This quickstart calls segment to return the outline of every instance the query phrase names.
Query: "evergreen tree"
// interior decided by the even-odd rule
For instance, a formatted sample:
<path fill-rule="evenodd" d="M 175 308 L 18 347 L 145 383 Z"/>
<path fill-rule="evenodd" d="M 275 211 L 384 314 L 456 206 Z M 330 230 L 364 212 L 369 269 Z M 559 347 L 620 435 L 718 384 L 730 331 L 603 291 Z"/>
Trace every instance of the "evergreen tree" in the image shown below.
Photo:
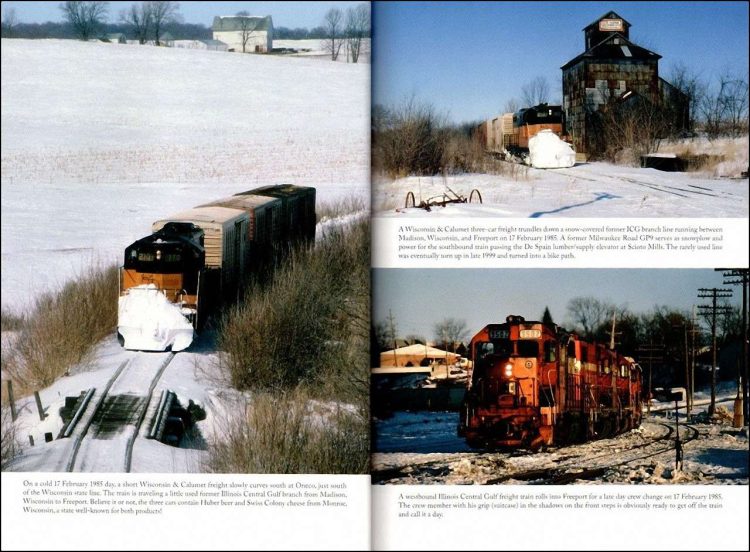
<path fill-rule="evenodd" d="M 545 324 L 554 324 L 551 314 L 548 307 L 545 307 L 545 309 L 542 318 L 542 323 Z"/>

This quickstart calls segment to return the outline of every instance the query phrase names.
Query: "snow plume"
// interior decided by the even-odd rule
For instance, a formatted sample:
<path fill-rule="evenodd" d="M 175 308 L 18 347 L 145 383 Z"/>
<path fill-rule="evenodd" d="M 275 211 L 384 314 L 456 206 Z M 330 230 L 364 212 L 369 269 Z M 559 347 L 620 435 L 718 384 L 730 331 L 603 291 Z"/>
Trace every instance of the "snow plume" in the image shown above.
<path fill-rule="evenodd" d="M 575 152 L 569 144 L 563 141 L 555 134 L 551 130 L 545 129 L 529 139 L 529 157 L 531 166 L 535 168 L 567 168 L 575 165 Z"/>
<path fill-rule="evenodd" d="M 130 288 L 128 294 L 120 297 L 119 301 L 118 324 L 118 330 L 125 340 L 124 345 L 126 349 L 164 351 L 171 345 L 172 351 L 177 352 L 186 349 L 193 340 L 193 328 L 178 305 L 169 302 L 165 295 L 152 284 L 147 284 Z"/>

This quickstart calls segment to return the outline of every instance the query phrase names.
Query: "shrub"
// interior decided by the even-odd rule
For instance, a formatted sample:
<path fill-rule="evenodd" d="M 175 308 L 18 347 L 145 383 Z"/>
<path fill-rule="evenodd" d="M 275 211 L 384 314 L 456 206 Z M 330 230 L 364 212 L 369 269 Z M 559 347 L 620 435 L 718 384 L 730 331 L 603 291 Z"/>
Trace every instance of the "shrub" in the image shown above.
<path fill-rule="evenodd" d="M 369 326 L 369 222 L 364 220 L 343 229 L 338 228 L 321 237 L 314 248 L 295 250 L 276 272 L 268 285 L 256 284 L 246 293 L 243 302 L 229 309 L 220 322 L 217 345 L 223 352 L 222 365 L 228 372 L 233 385 L 239 389 L 288 390 L 304 384 L 322 394 L 361 403 L 366 402 L 369 367 L 368 360 Z"/>
<path fill-rule="evenodd" d="M 31 311 L 23 317 L 24 321 L 18 337 L 7 352 L 8 357 L 2 368 L 19 384 L 21 393 L 48 386 L 75 364 L 83 361 L 97 343 L 114 329 L 117 322 L 118 279 L 116 266 L 105 268 L 91 267 L 82 272 L 76 279 L 65 284 L 59 292 L 46 293 L 37 298 Z"/>
<path fill-rule="evenodd" d="M 301 473 L 367 473 L 369 466 L 369 423 L 364 416 L 340 409 L 331 409 L 317 403 L 304 391 L 297 389 L 290 392 L 278 393 L 255 392 L 243 415 L 236 416 L 221 425 L 226 429 L 212 445 L 208 465 L 209 471 L 225 473 L 278 473 L 282 474 Z"/>
<path fill-rule="evenodd" d="M 0 316 L 0 326 L 3 332 L 8 331 L 18 331 L 22 329 L 25 322 L 25 318 L 23 314 L 18 314 L 3 306 Z"/>

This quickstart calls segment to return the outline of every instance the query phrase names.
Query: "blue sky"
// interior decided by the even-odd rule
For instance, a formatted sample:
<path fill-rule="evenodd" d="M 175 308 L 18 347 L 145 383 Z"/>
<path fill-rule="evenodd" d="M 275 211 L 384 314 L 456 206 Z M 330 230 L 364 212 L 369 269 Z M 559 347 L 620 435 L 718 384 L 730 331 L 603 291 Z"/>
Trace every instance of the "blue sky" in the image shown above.
<path fill-rule="evenodd" d="M 219 2 L 180 2 L 180 10 L 185 22 L 210 25 L 215 15 L 231 15 L 245 9 L 253 15 L 272 15 L 275 26 L 312 28 L 321 25 L 326 11 L 332 7 L 347 8 L 363 2 L 357 1 L 349 1 L 335 2 L 331 1 L 311 2 L 264 2 L 223 1 Z M 36 2 L 5 1 L 1 3 L 4 10 L 13 7 L 20 22 L 37 23 L 62 20 L 59 8 L 60 1 L 42 1 Z M 135 2 L 110 2 L 110 21 L 115 21 L 120 11 Z"/>
<path fill-rule="evenodd" d="M 448 317 L 464 319 L 472 335 L 488 323 L 502 322 L 508 314 L 518 314 L 530 319 L 540 319 L 547 305 L 556 323 L 568 326 L 566 306 L 571 297 L 592 296 L 639 313 L 650 311 L 657 305 L 664 305 L 688 311 L 696 304 L 708 304 L 708 299 L 698 299 L 698 288 L 732 288 L 734 295 L 730 303 L 741 305 L 741 286 L 723 286 L 722 273 L 709 269 L 443 269 L 378 269 L 373 271 L 373 319 L 377 322 L 386 320 L 391 309 L 400 335 L 417 334 L 432 340 L 434 324 Z"/>
<path fill-rule="evenodd" d="M 671 67 L 681 61 L 708 79 L 729 67 L 746 75 L 748 68 L 748 2 L 480 2 L 440 3 L 418 2 L 374 2 L 373 7 L 374 56 L 373 63 L 373 102 L 393 106 L 412 94 L 431 103 L 456 122 L 486 119 L 499 113 L 507 99 L 520 96 L 524 84 L 541 75 L 549 77 L 554 99 L 561 99 L 561 66 L 585 50 L 583 28 L 612 9 L 631 24 L 630 36 L 633 41 L 663 56 L 659 67 L 661 76 L 668 78 Z"/>

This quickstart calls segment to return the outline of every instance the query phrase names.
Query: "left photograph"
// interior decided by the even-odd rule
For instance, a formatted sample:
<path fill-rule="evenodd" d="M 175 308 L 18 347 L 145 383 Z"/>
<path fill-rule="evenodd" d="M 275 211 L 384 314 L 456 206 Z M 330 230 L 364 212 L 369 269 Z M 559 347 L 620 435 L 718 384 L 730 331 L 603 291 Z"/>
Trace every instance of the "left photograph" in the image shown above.
<path fill-rule="evenodd" d="M 367 474 L 369 467 L 370 209 L 370 5 L 362 2 L 260 2 L 212 3 L 142 2 L 3 2 L 2 22 L 2 471 L 49 472 L 234 473 Z"/>

